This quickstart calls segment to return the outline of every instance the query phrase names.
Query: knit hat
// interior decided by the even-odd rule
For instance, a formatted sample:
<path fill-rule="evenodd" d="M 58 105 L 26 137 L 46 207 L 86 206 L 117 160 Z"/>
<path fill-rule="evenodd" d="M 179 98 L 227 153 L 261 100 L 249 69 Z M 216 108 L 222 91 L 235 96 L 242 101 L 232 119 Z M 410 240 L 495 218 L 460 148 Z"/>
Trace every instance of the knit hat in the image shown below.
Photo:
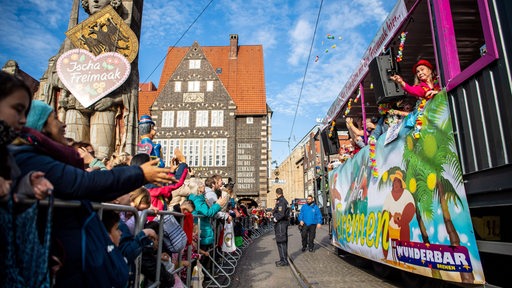
<path fill-rule="evenodd" d="M 424 59 L 420 59 L 413 67 L 412 72 L 413 70 L 413 74 L 416 74 L 416 71 L 417 67 L 422 65 L 427 67 L 431 70 L 434 71 L 433 66 L 429 61 Z"/>
<path fill-rule="evenodd" d="M 155 124 L 152 120 L 151 116 L 147 115 L 142 115 L 140 118 L 138 125 L 139 123 L 139 125 L 144 124 L 150 124 L 155 125 Z"/>
<path fill-rule="evenodd" d="M 41 132 L 50 115 L 53 110 L 53 108 L 44 102 L 39 100 L 33 100 L 31 106 L 30 110 L 27 116 L 27 120 L 25 126 L 34 129 Z"/>

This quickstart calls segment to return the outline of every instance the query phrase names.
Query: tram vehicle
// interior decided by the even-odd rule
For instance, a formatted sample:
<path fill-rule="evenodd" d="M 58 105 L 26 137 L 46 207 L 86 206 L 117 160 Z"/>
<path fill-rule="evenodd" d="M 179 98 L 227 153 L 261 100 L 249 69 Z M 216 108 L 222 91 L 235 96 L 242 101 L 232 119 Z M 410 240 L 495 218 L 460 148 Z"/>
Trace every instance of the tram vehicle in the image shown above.
<path fill-rule="evenodd" d="M 366 145 L 341 165 L 329 172 L 329 199 L 332 212 L 332 243 L 340 252 L 353 254 L 370 261 L 378 273 L 385 274 L 389 271 L 398 271 L 417 288 L 426 279 L 470 287 L 510 287 L 506 269 L 512 260 L 512 130 L 512 95 L 510 57 L 512 45 L 512 1 L 494 0 L 399 0 L 379 30 L 363 56 L 361 63 L 352 74 L 331 106 L 324 120 L 324 132 L 347 130 L 346 117 L 358 118 L 384 117 L 387 108 L 410 96 L 389 77 L 399 73 L 408 84 L 413 84 L 414 76 L 413 66 L 422 58 L 433 65 L 441 91 L 429 100 L 417 99 L 413 121 L 403 119 L 377 139 L 366 133 L 362 139 Z M 332 159 L 339 157 L 339 152 L 324 143 L 325 155 Z"/>
<path fill-rule="evenodd" d="M 307 203 L 306 198 L 293 198 L 291 202 L 291 209 L 293 210 L 300 211 L 301 207 L 305 204 Z"/>
<path fill-rule="evenodd" d="M 307 204 L 306 198 L 295 198 L 291 200 L 290 206 L 291 210 L 290 219 L 290 224 L 293 225 L 297 225 L 299 224 L 298 217 L 301 209 L 303 205 Z"/>

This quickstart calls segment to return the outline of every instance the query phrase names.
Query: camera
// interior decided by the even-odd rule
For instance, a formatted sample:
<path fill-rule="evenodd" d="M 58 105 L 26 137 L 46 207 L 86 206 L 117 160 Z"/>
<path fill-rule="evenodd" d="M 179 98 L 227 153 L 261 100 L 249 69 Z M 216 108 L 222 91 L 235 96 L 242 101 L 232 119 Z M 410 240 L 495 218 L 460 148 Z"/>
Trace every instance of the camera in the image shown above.
<path fill-rule="evenodd" d="M 235 184 L 235 183 L 231 177 L 228 177 L 228 183 L 224 184 L 224 187 L 227 188 L 233 189 Z"/>
<path fill-rule="evenodd" d="M 397 70 L 395 69 L 389 69 L 385 71 L 391 76 L 394 76 L 398 74 Z"/>

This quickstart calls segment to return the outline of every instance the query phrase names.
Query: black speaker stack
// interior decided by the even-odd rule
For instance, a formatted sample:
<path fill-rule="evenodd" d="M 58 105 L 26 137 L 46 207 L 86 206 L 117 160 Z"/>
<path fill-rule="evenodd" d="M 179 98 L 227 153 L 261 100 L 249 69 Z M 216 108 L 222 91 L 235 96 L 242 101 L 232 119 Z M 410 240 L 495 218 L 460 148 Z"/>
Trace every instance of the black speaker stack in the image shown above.
<path fill-rule="evenodd" d="M 376 101 L 378 104 L 391 102 L 395 102 L 405 97 L 405 93 L 401 86 L 397 84 L 389 78 L 391 77 L 389 76 L 399 73 L 397 64 L 394 60 L 393 56 L 389 54 L 375 57 L 369 64 L 369 69 L 371 77 L 373 81 L 374 90 Z"/>
<path fill-rule="evenodd" d="M 338 154 L 339 152 L 340 147 L 338 135 L 338 134 L 335 128 L 333 131 L 331 137 L 328 136 L 329 132 L 327 129 L 323 130 L 321 134 L 322 142 L 325 154 L 328 155 Z"/>

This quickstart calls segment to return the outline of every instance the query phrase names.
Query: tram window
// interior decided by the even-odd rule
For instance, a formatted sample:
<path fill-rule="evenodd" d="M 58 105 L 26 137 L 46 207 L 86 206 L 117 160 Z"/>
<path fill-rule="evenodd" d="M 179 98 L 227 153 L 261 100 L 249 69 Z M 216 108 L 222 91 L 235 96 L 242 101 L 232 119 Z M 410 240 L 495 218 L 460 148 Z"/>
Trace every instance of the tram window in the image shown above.
<path fill-rule="evenodd" d="M 486 49 L 484 34 L 477 0 L 450 0 L 450 5 L 452 14 L 453 24 L 460 66 L 460 70 L 462 71 L 477 60 L 486 53 Z"/>
<path fill-rule="evenodd" d="M 430 0 L 435 2 L 434 7 L 437 21 L 435 23 L 437 32 L 441 41 L 439 45 L 441 56 L 451 60 L 443 64 L 443 74 L 446 81 L 448 91 L 456 87 L 466 80 L 471 77 L 497 59 L 498 59 L 498 53 L 491 20 L 490 17 L 490 0 L 450 0 L 447 2 L 444 0 Z M 458 58 L 459 63 L 455 63 L 454 58 Z M 454 39 L 453 43 L 450 39 Z"/>

